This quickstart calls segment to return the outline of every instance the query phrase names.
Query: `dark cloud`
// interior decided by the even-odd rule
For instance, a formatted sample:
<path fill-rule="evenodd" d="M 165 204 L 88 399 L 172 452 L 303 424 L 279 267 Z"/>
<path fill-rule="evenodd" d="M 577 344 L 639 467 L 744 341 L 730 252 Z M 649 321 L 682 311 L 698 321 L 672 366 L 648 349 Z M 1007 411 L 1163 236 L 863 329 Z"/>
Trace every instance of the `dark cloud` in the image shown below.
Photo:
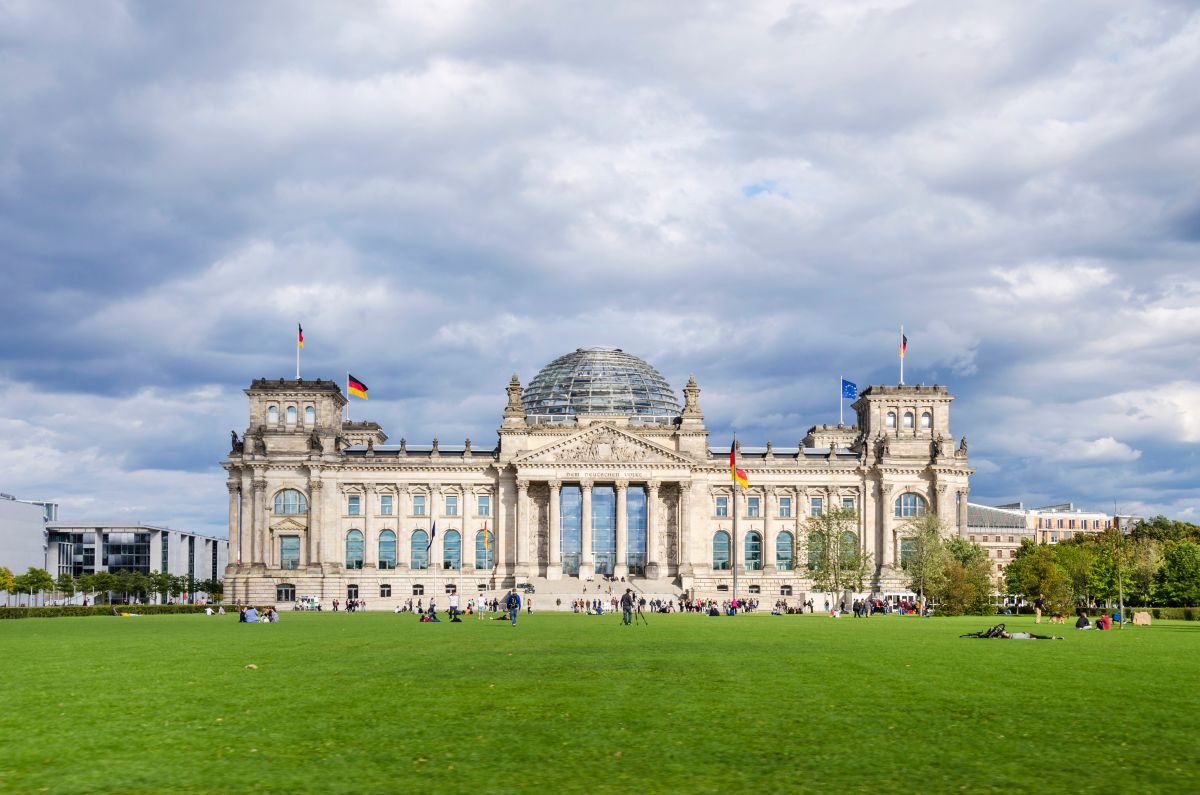
<path fill-rule="evenodd" d="M 972 438 L 975 499 L 1121 506 L 1195 518 L 1198 377 L 1191 355 L 1200 336 L 1196 194 L 1200 16 L 1190 3 L 1039 3 L 1008 6 L 882 0 L 863 4 L 437 4 L 313 8 L 299 16 L 289 4 L 17 3 L 6 5 L 0 60 L 0 293 L 7 330 L 0 344 L 0 382 L 10 400 L 8 491 L 65 499 L 67 516 L 127 514 L 219 532 L 224 523 L 219 469 L 229 428 L 246 424 L 242 389 L 253 377 L 291 374 L 294 323 L 306 324 L 305 375 L 335 377 L 351 368 L 378 396 L 354 410 L 380 419 L 393 438 L 493 441 L 509 374 L 528 379 L 560 353 L 583 345 L 616 344 L 653 362 L 677 388 L 694 372 L 713 434 L 793 445 L 810 424 L 837 420 L 837 378 L 894 383 L 898 325 L 910 336 L 907 381 L 948 383 L 956 396 L 954 431 Z"/>

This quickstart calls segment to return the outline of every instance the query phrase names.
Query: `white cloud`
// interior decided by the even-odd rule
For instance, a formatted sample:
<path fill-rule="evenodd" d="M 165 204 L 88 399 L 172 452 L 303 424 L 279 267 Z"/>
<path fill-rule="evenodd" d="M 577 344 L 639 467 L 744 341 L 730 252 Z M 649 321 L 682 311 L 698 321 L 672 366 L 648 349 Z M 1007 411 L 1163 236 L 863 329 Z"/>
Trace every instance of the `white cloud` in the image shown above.
<path fill-rule="evenodd" d="M 1054 458 L 1068 461 L 1090 463 L 1101 463 L 1117 461 L 1134 461 L 1141 457 L 1141 451 L 1134 449 L 1110 436 L 1089 441 L 1076 439 L 1069 441 L 1057 448 L 1054 452 Z"/>

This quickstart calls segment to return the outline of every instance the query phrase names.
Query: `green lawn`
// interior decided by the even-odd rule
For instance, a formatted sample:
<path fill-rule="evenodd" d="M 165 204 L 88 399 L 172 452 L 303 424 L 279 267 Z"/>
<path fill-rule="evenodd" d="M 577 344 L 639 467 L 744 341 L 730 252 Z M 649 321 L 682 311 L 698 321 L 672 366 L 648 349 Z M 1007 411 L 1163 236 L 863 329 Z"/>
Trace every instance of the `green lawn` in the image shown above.
<path fill-rule="evenodd" d="M 238 625 L 236 615 L 0 620 L 4 714 L 0 730 L 0 791 L 68 793 L 437 792 L 1196 792 L 1200 787 L 1196 740 L 1200 737 L 1200 624 L 1174 622 L 1104 633 L 1055 627 L 1065 642 L 959 640 L 958 634 L 988 626 L 990 619 L 830 618 L 822 616 L 650 616 L 648 626 L 621 627 L 616 617 L 533 614 L 515 629 L 498 621 L 421 625 L 411 616 L 285 613 L 279 625 Z M 1010 628 L 1032 628 L 1031 618 L 1009 619 Z"/>

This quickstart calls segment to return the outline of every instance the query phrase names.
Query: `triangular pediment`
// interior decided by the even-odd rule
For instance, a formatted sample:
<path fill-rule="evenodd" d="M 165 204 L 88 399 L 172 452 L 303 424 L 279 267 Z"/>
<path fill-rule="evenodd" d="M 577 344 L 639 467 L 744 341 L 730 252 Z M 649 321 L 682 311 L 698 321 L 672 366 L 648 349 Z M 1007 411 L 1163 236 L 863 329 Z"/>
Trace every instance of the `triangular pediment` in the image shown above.
<path fill-rule="evenodd" d="M 518 456 L 513 463 L 521 465 L 562 464 L 640 464 L 644 463 L 689 464 L 695 463 L 676 452 L 606 423 L 600 423 L 561 440 Z"/>
<path fill-rule="evenodd" d="M 270 525 L 271 532 L 278 532 L 299 531 L 307 529 L 306 524 L 292 517 L 287 517 Z"/>

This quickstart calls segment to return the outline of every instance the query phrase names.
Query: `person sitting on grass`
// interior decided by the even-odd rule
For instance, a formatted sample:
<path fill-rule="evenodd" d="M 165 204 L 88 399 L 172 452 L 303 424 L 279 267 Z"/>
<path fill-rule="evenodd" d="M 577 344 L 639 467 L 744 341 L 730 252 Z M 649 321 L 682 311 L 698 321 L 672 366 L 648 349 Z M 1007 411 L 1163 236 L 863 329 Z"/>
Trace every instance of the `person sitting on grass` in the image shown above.
<path fill-rule="evenodd" d="M 1091 630 L 1093 628 L 1087 616 L 1087 611 L 1081 609 L 1078 614 L 1078 618 L 1075 624 L 1075 628 L 1078 630 Z"/>
<path fill-rule="evenodd" d="M 1096 628 L 1100 630 L 1110 630 L 1112 625 L 1111 618 L 1106 614 L 1102 613 L 1096 621 Z"/>
<path fill-rule="evenodd" d="M 256 623 L 260 622 L 260 618 L 257 609 L 251 606 L 245 610 L 245 623 Z"/>

